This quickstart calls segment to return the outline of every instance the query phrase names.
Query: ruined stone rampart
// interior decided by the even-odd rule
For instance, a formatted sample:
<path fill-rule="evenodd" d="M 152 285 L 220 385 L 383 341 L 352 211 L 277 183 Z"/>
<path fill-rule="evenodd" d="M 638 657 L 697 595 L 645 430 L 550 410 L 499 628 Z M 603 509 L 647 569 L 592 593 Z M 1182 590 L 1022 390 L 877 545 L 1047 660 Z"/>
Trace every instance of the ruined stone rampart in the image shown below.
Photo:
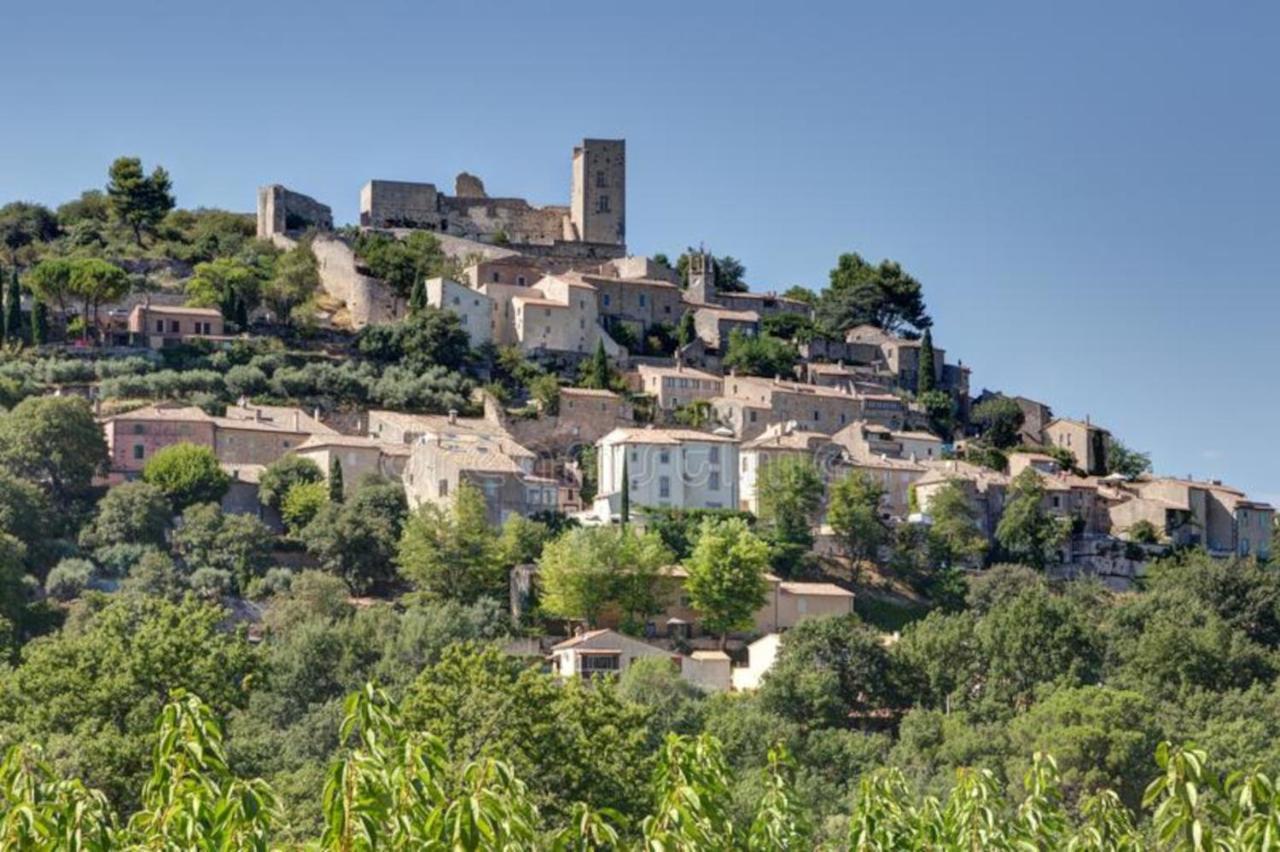
<path fill-rule="evenodd" d="M 334 228 L 331 208 L 306 195 L 292 191 L 281 185 L 275 184 L 258 188 L 257 235 L 259 239 L 269 239 L 278 234 L 296 233 L 312 228 L 329 232 Z"/>

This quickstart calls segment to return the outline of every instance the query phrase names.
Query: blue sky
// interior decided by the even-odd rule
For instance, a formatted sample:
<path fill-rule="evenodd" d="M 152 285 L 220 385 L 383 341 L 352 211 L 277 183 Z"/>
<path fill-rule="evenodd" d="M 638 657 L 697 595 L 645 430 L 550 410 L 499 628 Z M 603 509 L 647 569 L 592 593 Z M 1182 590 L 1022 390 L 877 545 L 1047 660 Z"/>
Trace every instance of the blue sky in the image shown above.
<path fill-rule="evenodd" d="M 22 4 L 5 10 L 0 50 L 0 198 L 58 203 L 104 181 L 108 161 L 126 152 L 170 169 L 181 205 L 252 209 L 256 185 L 279 181 L 330 203 L 341 222 L 355 219 L 360 185 L 371 177 L 451 183 L 460 169 L 482 176 L 490 192 L 558 204 L 567 200 L 570 146 L 585 135 L 628 139 L 628 239 L 635 253 L 674 252 L 697 242 L 743 259 L 754 288 L 821 287 L 839 252 L 896 258 L 924 283 L 940 346 L 972 367 L 975 384 L 1044 399 L 1061 415 L 1093 417 L 1132 446 L 1150 451 L 1162 472 L 1218 477 L 1280 503 L 1280 460 L 1270 444 L 1280 415 L 1275 324 L 1280 312 L 1280 49 L 1280 7 L 1273 3 L 683 3 L 603 4 L 465 3 L 141 3 Z"/>

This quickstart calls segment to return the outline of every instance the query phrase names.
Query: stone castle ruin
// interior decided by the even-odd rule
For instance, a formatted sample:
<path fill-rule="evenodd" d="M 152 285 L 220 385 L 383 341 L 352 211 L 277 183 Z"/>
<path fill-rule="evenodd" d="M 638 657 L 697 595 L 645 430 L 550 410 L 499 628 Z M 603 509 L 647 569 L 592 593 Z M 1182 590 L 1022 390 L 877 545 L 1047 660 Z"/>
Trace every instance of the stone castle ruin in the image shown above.
<path fill-rule="evenodd" d="M 452 196 L 439 192 L 435 184 L 371 179 L 360 191 L 360 224 L 362 228 L 393 230 L 420 229 L 437 233 L 447 254 L 476 259 L 518 254 L 538 259 L 550 269 L 575 268 L 584 262 L 595 264 L 625 257 L 625 140 L 586 139 L 573 149 L 569 205 L 534 206 L 524 199 L 490 197 L 481 178 L 465 172 L 458 174 Z M 276 183 L 258 189 L 257 236 L 288 249 L 305 230 L 318 232 L 312 243 L 325 292 L 346 305 L 352 327 L 398 319 L 406 308 L 383 283 L 364 274 L 348 242 L 334 233 L 331 207 Z"/>
<path fill-rule="evenodd" d="M 330 231 L 334 228 L 331 208 L 305 195 L 292 191 L 281 185 L 275 184 L 259 188 L 257 207 L 257 236 L 261 239 L 271 239 L 274 235 L 302 231 L 312 228 L 322 231 Z"/>
<path fill-rule="evenodd" d="M 363 227 L 423 229 L 481 242 L 506 244 L 526 254 L 608 258 L 625 256 L 625 140 L 587 139 L 573 150 L 570 204 L 536 206 L 521 198 L 490 197 L 480 179 L 465 172 L 457 175 L 453 196 L 439 191 L 435 184 L 371 179 L 361 190 L 360 223 Z"/>

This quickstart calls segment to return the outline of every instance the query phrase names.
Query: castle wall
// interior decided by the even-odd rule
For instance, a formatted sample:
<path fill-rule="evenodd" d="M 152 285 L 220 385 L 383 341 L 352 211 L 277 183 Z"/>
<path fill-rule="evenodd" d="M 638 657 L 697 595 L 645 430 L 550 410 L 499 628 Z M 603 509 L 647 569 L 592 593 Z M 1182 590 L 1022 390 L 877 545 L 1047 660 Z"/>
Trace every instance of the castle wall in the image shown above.
<path fill-rule="evenodd" d="M 322 230 L 333 230 L 333 221 L 331 208 L 305 195 L 292 191 L 281 185 L 275 184 L 258 188 L 257 219 L 257 236 L 261 239 L 270 239 L 273 235 L 299 231 L 312 227 Z"/>
<path fill-rule="evenodd" d="M 434 184 L 412 182 L 381 180 L 371 180 L 361 189 L 360 210 L 360 222 L 362 226 L 379 228 L 394 227 L 414 227 L 438 230 L 440 222 L 439 202 L 440 194 Z"/>
<path fill-rule="evenodd" d="M 331 297 L 345 303 L 349 312 L 352 329 L 360 329 L 369 324 L 398 321 L 407 314 L 407 306 L 404 300 L 399 298 L 390 287 L 380 280 L 360 273 L 356 265 L 354 251 L 343 241 L 333 236 L 319 235 L 312 241 L 312 250 L 317 259 L 322 286 Z"/>

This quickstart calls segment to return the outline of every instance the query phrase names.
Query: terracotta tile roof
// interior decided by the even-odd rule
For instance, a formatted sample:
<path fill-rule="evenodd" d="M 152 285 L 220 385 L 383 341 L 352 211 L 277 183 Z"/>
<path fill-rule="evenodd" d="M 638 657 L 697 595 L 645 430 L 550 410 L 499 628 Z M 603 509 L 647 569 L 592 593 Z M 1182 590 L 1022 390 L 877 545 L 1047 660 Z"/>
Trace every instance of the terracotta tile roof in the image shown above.
<path fill-rule="evenodd" d="M 146 420 L 179 422 L 184 421 L 211 422 L 215 419 L 196 406 L 170 406 L 162 405 L 151 405 L 105 418 L 106 422 L 121 421 Z"/>
<path fill-rule="evenodd" d="M 585 633 L 572 637 L 553 646 L 551 650 L 561 650 L 571 648 L 581 644 L 590 639 L 603 635 L 609 634 L 613 632 L 611 629 L 603 628 L 584 632 Z"/>
<path fill-rule="evenodd" d="M 678 285 L 659 279 L 635 278 L 623 278 L 585 273 L 567 273 L 565 277 L 571 274 L 589 284 L 616 285 L 633 285 L 678 290 Z"/>
<path fill-rule="evenodd" d="M 376 449 L 387 455 L 409 455 L 412 448 L 408 445 L 380 441 L 376 439 L 363 436 L 354 436 L 335 434 L 329 435 L 312 435 L 299 445 L 296 450 L 318 449 L 332 447 L 342 447 Z"/>
<path fill-rule="evenodd" d="M 220 310 L 210 308 L 174 305 L 162 305 L 154 304 L 148 305 L 134 305 L 134 309 L 140 309 L 152 313 L 171 315 L 198 316 L 220 319 L 224 318 Z"/>
<path fill-rule="evenodd" d="M 605 435 L 600 442 L 610 444 L 630 443 L 649 444 L 677 444 L 690 442 L 737 443 L 734 438 L 690 429 L 668 428 L 618 428 Z"/>
<path fill-rule="evenodd" d="M 824 433 L 796 430 L 784 433 L 763 434 L 741 445 L 743 450 L 775 448 L 782 449 L 793 449 L 808 450 L 815 443 L 823 443 L 831 441 L 831 436 Z"/>
<path fill-rule="evenodd" d="M 854 598 L 855 594 L 832 583 L 820 582 L 798 582 L 784 581 L 779 584 L 779 590 L 787 594 Z"/>
<path fill-rule="evenodd" d="M 723 307 L 709 306 L 696 307 L 696 313 L 707 313 L 720 320 L 728 320 L 755 323 L 759 322 L 759 315 L 756 311 L 744 310 L 735 310 Z"/>
<path fill-rule="evenodd" d="M 722 382 L 725 377 L 689 367 L 669 367 L 641 364 L 636 367 L 638 373 L 643 377 L 649 375 L 664 377 L 692 378 L 702 380 L 717 382 Z"/>
<path fill-rule="evenodd" d="M 620 399 L 619 395 L 607 389 L 594 389 L 584 388 L 564 387 L 559 390 L 560 395 L 596 397 L 614 399 Z"/>

